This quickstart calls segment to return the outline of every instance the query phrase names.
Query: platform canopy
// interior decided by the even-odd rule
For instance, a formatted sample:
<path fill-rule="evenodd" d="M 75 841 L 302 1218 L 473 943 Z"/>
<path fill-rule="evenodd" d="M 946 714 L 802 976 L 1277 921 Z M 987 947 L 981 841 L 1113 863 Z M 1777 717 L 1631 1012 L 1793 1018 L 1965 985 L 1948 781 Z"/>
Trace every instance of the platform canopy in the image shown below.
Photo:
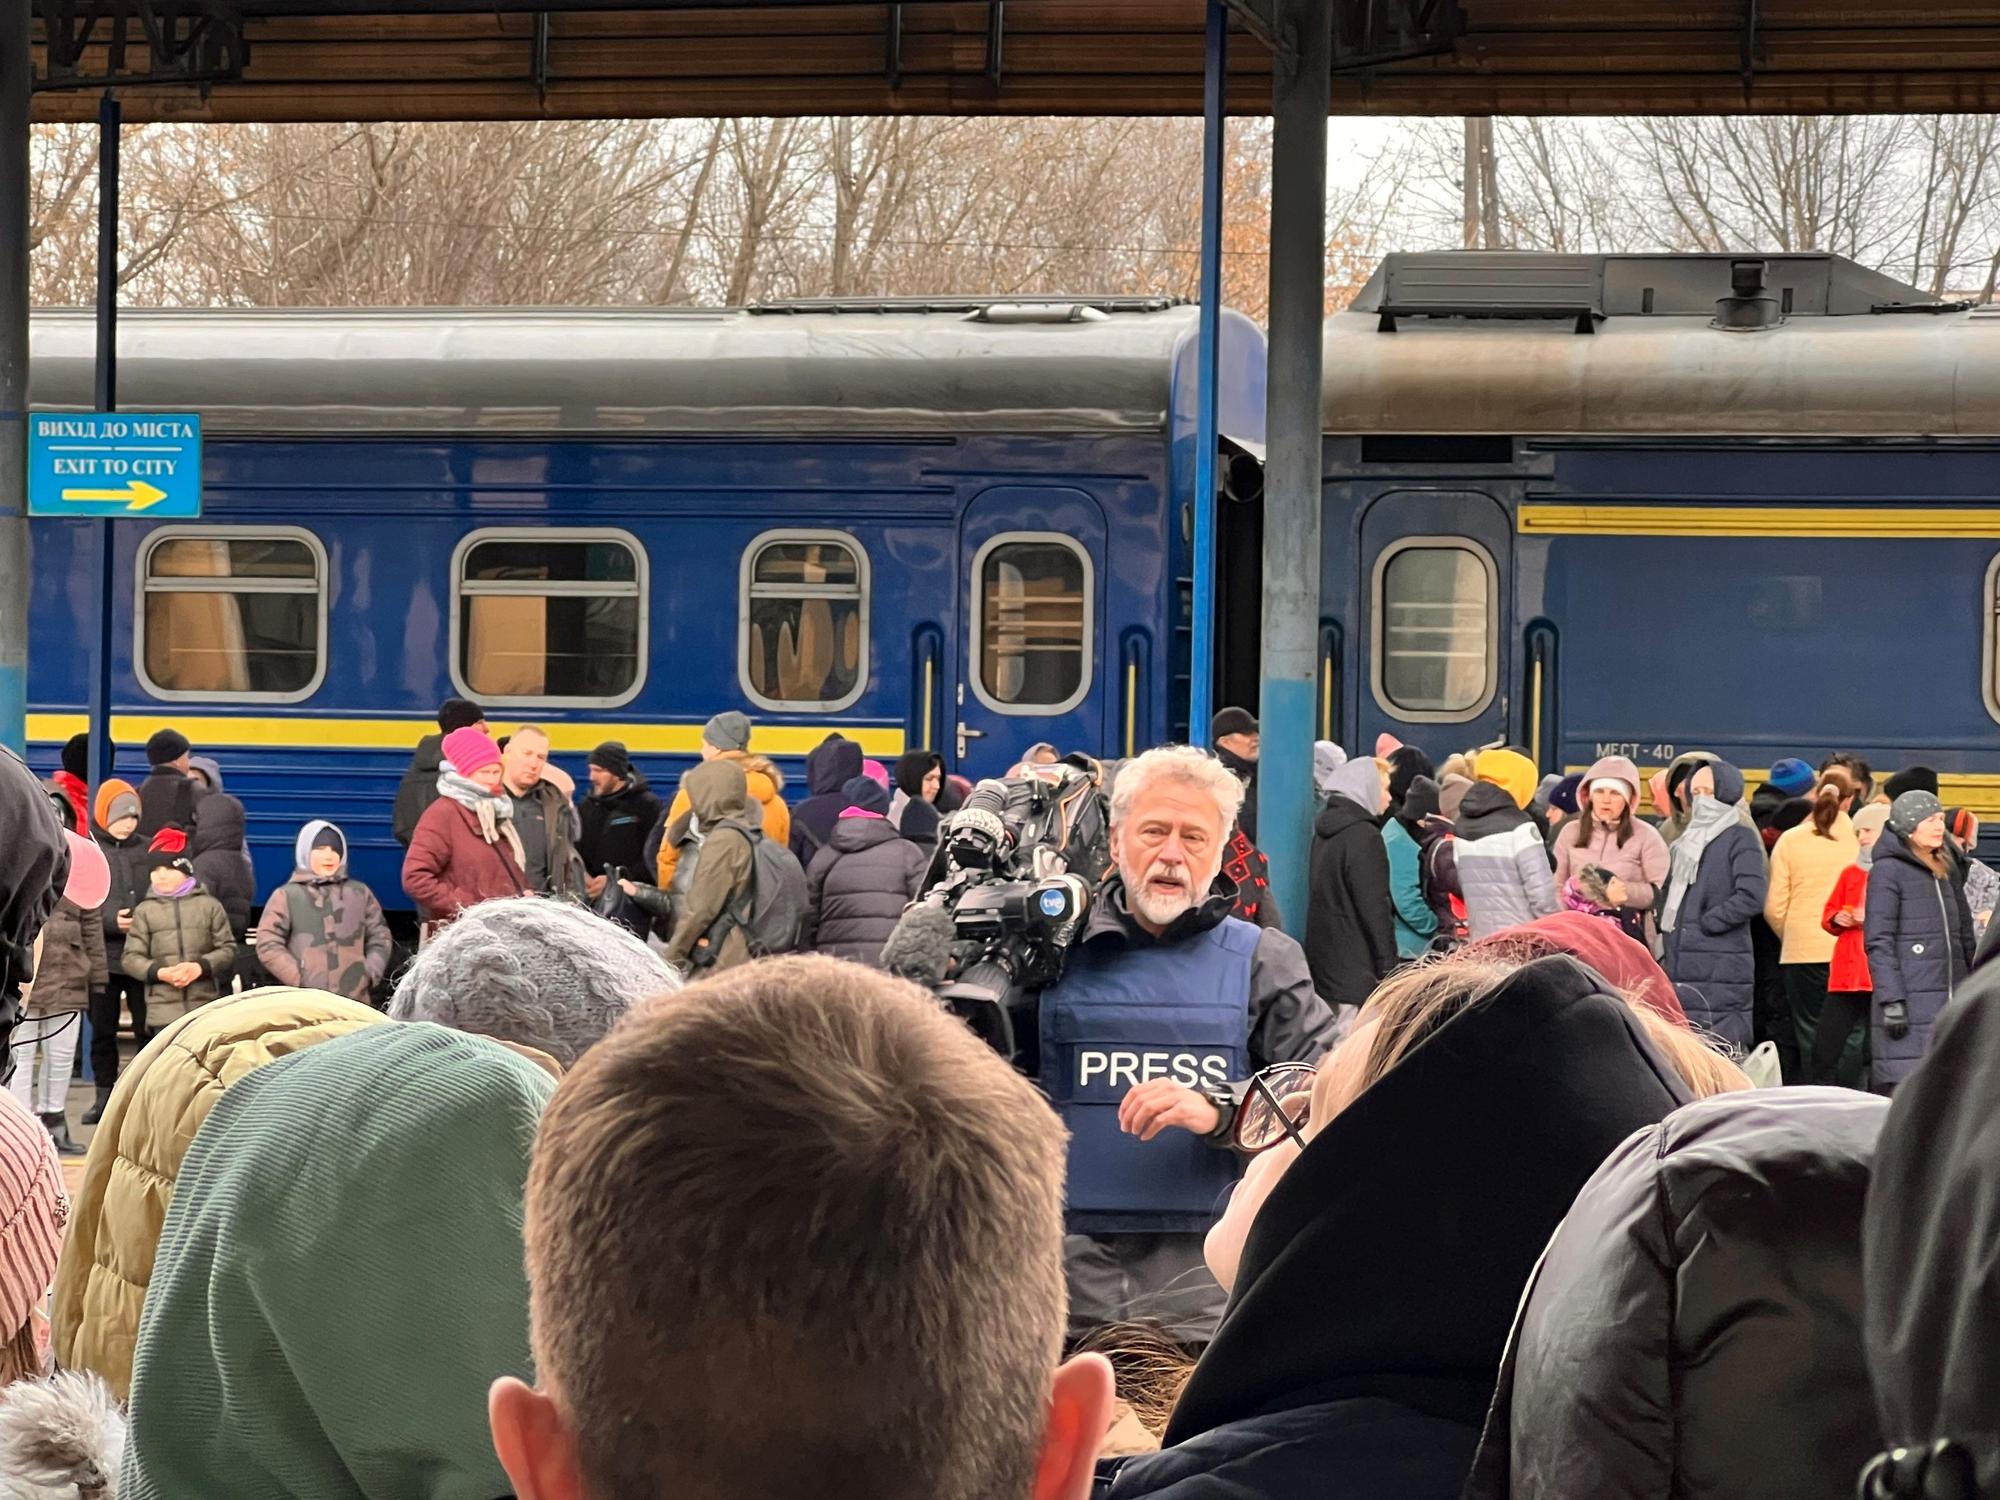
<path fill-rule="evenodd" d="M 909 113 L 1075 115 L 1200 113 L 1202 98 L 1204 0 L 908 0 L 901 4 L 822 0 L 715 5 L 673 0 L 83 0 L 36 0 L 36 119 L 92 119 L 95 97 L 63 85 L 63 74 L 103 77 L 115 13 L 124 11 L 138 65 L 148 60 L 135 9 L 187 41 L 181 78 L 121 88 L 126 120 L 315 121 Z M 2000 4 L 1982 0 L 1345 0 L 1335 7 L 1334 111 L 1393 115 L 1976 111 L 2000 109 Z M 1269 108 L 1270 47 L 1232 47 L 1230 107 L 1260 113 Z M 1269 43 L 1278 0 L 1229 0 L 1239 25 Z M 200 91 L 181 80 L 207 71 Z"/>

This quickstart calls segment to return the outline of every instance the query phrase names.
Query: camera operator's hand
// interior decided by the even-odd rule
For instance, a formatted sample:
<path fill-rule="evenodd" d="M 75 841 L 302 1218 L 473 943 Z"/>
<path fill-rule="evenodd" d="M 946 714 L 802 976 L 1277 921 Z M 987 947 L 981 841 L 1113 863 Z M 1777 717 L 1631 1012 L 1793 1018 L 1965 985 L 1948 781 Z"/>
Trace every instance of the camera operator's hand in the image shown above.
<path fill-rule="evenodd" d="M 1216 1105 L 1191 1088 L 1170 1079 L 1153 1079 L 1135 1086 L 1126 1094 L 1119 1107 L 1119 1125 L 1124 1132 L 1148 1141 L 1168 1127 L 1185 1129 L 1199 1136 L 1210 1135 L 1220 1126 L 1221 1116 Z"/>

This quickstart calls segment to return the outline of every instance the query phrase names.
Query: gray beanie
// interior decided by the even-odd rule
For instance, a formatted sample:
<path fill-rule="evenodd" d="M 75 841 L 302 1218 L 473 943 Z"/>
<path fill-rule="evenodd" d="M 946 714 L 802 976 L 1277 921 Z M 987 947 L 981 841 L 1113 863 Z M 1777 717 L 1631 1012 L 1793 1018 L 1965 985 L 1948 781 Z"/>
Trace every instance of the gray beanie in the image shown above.
<path fill-rule="evenodd" d="M 1941 814 L 1944 810 L 1938 797 L 1926 791 L 1913 790 L 1904 792 L 1895 799 L 1890 810 L 1889 825 L 1892 830 L 1907 839 L 1919 825 L 1934 815 Z"/>
<path fill-rule="evenodd" d="M 721 751 L 746 751 L 749 746 L 752 725 L 749 718 L 740 711 L 731 710 L 717 714 L 706 723 L 702 736 L 705 742 Z"/>
<path fill-rule="evenodd" d="M 652 949 L 625 929 L 579 906 L 539 896 L 489 900 L 470 908 L 422 947 L 399 981 L 388 1013 L 395 1019 L 425 1021 L 534 1048 L 570 1067 L 638 1002 L 681 988 L 681 978 Z"/>

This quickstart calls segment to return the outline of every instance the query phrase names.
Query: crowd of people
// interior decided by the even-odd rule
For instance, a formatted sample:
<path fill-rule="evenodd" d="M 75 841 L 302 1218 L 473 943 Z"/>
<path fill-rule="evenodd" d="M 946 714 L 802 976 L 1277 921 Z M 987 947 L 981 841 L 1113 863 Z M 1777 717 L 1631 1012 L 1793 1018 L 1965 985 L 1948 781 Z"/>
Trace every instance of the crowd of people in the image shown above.
<path fill-rule="evenodd" d="M 297 831 L 292 878 L 255 904 L 238 801 L 174 730 L 154 735 L 145 782 L 87 787 L 75 745 L 49 787 L 0 754 L 0 1004 L 20 1002 L 0 1120 L 0 1497 L 789 1497 L 813 1493 L 1007 1500 L 1272 1500 L 1299 1495 L 1559 1500 L 1695 1486 L 1718 1497 L 1874 1496 L 2000 1495 L 1988 1365 L 2000 1347 L 2000 1166 L 1983 1088 L 2000 1068 L 1986 941 L 1997 880 L 1976 859 L 1977 824 L 1918 766 L 1882 781 L 1854 755 L 1779 763 L 1752 795 L 1740 769 L 1698 752 L 1646 779 L 1622 756 L 1555 778 L 1504 746 L 1444 758 L 1384 738 L 1367 756 L 1314 747 L 1318 810 L 1302 939 L 1285 931 L 1256 839 L 1257 722 L 1225 709 L 1204 748 L 1160 747 L 1115 764 L 1031 745 L 1010 776 L 1101 797 L 1109 837 L 1082 916 L 1014 1054 L 1003 1057 L 894 964 L 898 927 L 948 870 L 962 786 L 929 751 L 883 766 L 837 735 L 811 753 L 797 803 L 740 712 L 707 723 L 701 760 L 663 801 L 616 742 L 595 749 L 580 799 L 532 726 L 492 738 L 476 706 L 453 699 L 413 759 L 395 809 L 424 940 L 401 965 L 378 897 L 347 874 L 347 838 L 325 819 Z M 80 1186 L 64 1187 L 62 1113 L 80 1011 L 111 1016 Z M 147 1045 L 119 1065 L 123 1008 Z"/>
<path fill-rule="evenodd" d="M 1918 764 L 1881 779 L 1861 756 L 1836 753 L 1814 770 L 1798 758 L 1782 758 L 1752 795 L 1741 770 L 1709 752 L 1687 752 L 1644 782 L 1630 758 L 1608 754 L 1579 774 L 1539 776 L 1525 752 L 1507 746 L 1451 755 L 1437 765 L 1422 750 L 1385 738 L 1358 762 L 1330 743 L 1316 746 L 1315 778 L 1322 807 L 1315 827 L 1306 946 L 1320 994 L 1337 1003 L 1358 1003 L 1403 963 L 1567 911 L 1611 924 L 1658 960 L 1691 1023 L 1741 1056 L 1762 1056 L 1787 1083 L 1841 1083 L 1890 1093 L 1926 1051 L 1939 1017 L 1970 970 L 2000 891 L 2000 876 L 1977 858 L 1978 819 L 1966 809 L 1941 804 L 1937 772 Z"/>

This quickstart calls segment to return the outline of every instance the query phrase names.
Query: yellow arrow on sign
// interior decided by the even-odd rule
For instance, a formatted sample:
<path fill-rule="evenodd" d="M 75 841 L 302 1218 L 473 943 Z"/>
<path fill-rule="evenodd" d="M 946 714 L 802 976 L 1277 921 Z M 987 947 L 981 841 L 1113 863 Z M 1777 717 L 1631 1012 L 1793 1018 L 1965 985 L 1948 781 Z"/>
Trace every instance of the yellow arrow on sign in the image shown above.
<path fill-rule="evenodd" d="M 141 511 L 168 497 L 166 492 L 142 480 L 134 479 L 119 489 L 63 489 L 60 497 L 66 501 L 91 502 L 125 502 L 128 511 Z"/>

